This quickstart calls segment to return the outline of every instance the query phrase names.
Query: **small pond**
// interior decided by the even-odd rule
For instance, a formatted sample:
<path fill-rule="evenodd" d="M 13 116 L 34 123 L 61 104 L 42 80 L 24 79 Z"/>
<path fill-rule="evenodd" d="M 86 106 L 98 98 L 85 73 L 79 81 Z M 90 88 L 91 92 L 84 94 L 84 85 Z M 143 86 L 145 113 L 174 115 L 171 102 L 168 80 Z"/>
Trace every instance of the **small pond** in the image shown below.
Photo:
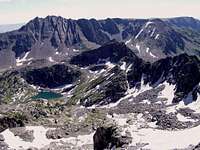
<path fill-rule="evenodd" d="M 36 95 L 31 98 L 34 99 L 44 99 L 49 100 L 61 98 L 63 96 L 61 94 L 50 91 L 42 91 L 40 92 Z"/>

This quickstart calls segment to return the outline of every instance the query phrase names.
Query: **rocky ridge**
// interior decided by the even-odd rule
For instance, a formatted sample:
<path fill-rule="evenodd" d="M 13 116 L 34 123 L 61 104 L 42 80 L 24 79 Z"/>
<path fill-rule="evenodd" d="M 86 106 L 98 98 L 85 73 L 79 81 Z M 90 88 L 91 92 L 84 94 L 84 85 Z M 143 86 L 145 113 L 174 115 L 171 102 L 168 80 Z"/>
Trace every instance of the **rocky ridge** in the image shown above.
<path fill-rule="evenodd" d="M 199 20 L 192 18 L 182 17 L 184 18 L 158 19 L 130 19 L 110 18 L 103 20 L 89 19 L 91 20 L 83 19 L 76 20 L 53 16 L 48 16 L 45 18 L 40 18 L 36 17 L 18 30 L 0 34 L 0 65 L 1 69 L 5 69 L 13 67 L 28 66 L 33 60 L 46 60 L 48 64 L 59 62 L 65 59 L 69 59 L 73 56 L 83 51 L 97 48 L 105 44 L 111 40 L 115 39 L 119 42 L 123 42 L 139 56 L 147 61 L 154 61 L 170 56 L 178 55 L 182 53 L 186 53 L 190 55 L 195 55 L 199 56 L 199 52 L 198 48 L 200 44 L 199 41 Z"/>

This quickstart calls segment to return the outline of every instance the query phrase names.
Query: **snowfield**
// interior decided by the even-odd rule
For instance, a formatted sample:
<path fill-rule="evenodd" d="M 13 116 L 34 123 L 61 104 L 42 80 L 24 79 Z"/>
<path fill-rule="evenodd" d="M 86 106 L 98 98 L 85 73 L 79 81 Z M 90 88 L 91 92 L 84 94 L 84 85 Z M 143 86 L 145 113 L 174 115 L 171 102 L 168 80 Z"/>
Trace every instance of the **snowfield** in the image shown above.
<path fill-rule="evenodd" d="M 167 105 L 171 104 L 174 97 L 175 87 L 176 89 L 175 85 L 169 84 L 169 83 L 165 81 L 162 85 L 166 86 L 165 87 L 164 90 L 160 93 L 159 98 L 167 98 L 167 102 L 166 103 Z"/>
<path fill-rule="evenodd" d="M 144 129 L 138 130 L 138 132 L 137 133 L 133 131 L 133 143 L 131 144 L 135 145 L 137 143 L 136 141 L 140 142 L 141 143 L 148 143 L 148 145 L 143 148 L 145 148 L 155 150 L 160 150 L 160 149 L 164 150 L 168 150 L 177 148 L 181 149 L 182 148 L 187 148 L 190 144 L 195 145 L 197 145 L 199 142 L 200 136 L 199 131 L 200 133 L 200 126 L 189 129 L 187 129 L 180 131 L 167 131 L 155 129 Z"/>
<path fill-rule="evenodd" d="M 46 133 L 49 129 L 53 130 L 53 128 L 45 128 L 42 126 L 28 126 L 27 125 L 26 130 L 33 130 L 34 138 L 35 139 L 31 142 L 27 142 L 22 140 L 20 137 L 16 136 L 8 129 L 1 133 L 4 136 L 5 140 L 4 142 L 8 144 L 10 148 L 18 150 L 23 148 L 26 149 L 30 148 L 31 147 L 39 148 L 43 148 L 53 142 L 55 142 L 59 144 L 63 144 L 61 143 L 64 142 L 69 143 L 76 147 L 81 147 L 82 145 L 89 144 L 93 144 L 93 137 L 94 133 L 92 133 L 88 135 L 80 135 L 76 137 L 72 137 L 60 139 L 52 140 L 54 139 L 49 139 L 46 137 Z"/>
<path fill-rule="evenodd" d="M 200 141 L 200 133 L 199 135 L 200 130 L 200 126 L 195 127 L 193 128 L 182 130 L 173 131 L 163 130 L 156 129 L 156 125 L 153 123 L 148 123 L 149 128 L 144 128 L 145 123 L 143 117 L 142 119 L 142 114 L 138 114 L 135 118 L 138 118 L 134 120 L 133 125 L 129 125 L 127 122 L 128 119 L 134 118 L 134 114 L 124 115 L 117 115 L 115 114 L 112 116 L 107 116 L 113 119 L 116 123 L 125 129 L 122 131 L 122 135 L 127 131 L 131 133 L 131 137 L 133 138 L 131 143 L 130 146 L 137 146 L 140 144 L 145 144 L 145 146 L 141 148 L 145 149 L 158 150 L 162 150 L 181 149 L 187 148 L 191 145 L 197 145 Z"/>
<path fill-rule="evenodd" d="M 17 149 L 22 148 L 29 149 L 27 148 L 32 147 L 41 148 L 51 143 L 53 141 L 46 138 L 46 133 L 48 129 L 47 129 L 43 127 L 37 126 L 39 127 L 35 127 L 29 126 L 31 127 L 26 127 L 27 130 L 33 130 L 34 132 L 34 138 L 33 142 L 29 142 L 23 141 L 20 137 L 16 136 L 14 136 L 14 134 L 8 129 L 1 133 L 4 137 L 5 139 L 5 143 L 7 143 L 8 144 L 10 148 Z"/>

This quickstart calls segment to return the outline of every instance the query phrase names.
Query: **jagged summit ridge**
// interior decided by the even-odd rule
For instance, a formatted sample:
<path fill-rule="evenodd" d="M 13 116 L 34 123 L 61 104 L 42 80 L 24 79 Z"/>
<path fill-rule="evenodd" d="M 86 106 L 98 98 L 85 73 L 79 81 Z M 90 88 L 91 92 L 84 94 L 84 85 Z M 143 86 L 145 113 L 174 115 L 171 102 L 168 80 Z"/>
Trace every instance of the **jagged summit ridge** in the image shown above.
<path fill-rule="evenodd" d="M 57 62 L 70 57 L 82 51 L 87 50 L 95 49 L 114 39 L 120 42 L 123 42 L 140 57 L 147 61 L 155 61 L 168 56 L 173 56 L 185 52 L 191 55 L 199 55 L 198 45 L 199 46 L 198 37 L 199 33 L 198 29 L 198 20 L 192 22 L 188 21 L 188 18 L 158 19 L 130 19 L 110 18 L 103 20 L 89 19 L 80 19 L 76 20 L 70 19 L 66 19 L 62 17 L 52 16 L 48 16 L 45 18 L 39 18 L 37 17 L 29 22 L 18 30 L 6 33 L 0 34 L 0 52 L 1 60 L 0 65 L 3 69 L 17 65 L 15 58 L 23 58 L 26 54 L 28 52 L 27 58 L 35 60 L 38 59 L 45 59 L 50 62 Z M 189 37 L 189 32 L 196 33 Z"/>

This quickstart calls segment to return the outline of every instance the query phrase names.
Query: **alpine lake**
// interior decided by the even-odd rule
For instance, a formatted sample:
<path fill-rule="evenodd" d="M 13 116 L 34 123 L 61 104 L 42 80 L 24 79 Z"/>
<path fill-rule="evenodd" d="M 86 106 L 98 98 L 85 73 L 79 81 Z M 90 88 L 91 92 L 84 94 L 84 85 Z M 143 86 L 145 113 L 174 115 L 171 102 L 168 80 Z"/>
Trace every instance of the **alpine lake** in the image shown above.
<path fill-rule="evenodd" d="M 31 98 L 34 100 L 41 99 L 52 100 L 57 99 L 63 97 L 63 95 L 59 93 L 51 92 L 53 91 L 42 91 L 40 92 L 36 95 Z"/>

